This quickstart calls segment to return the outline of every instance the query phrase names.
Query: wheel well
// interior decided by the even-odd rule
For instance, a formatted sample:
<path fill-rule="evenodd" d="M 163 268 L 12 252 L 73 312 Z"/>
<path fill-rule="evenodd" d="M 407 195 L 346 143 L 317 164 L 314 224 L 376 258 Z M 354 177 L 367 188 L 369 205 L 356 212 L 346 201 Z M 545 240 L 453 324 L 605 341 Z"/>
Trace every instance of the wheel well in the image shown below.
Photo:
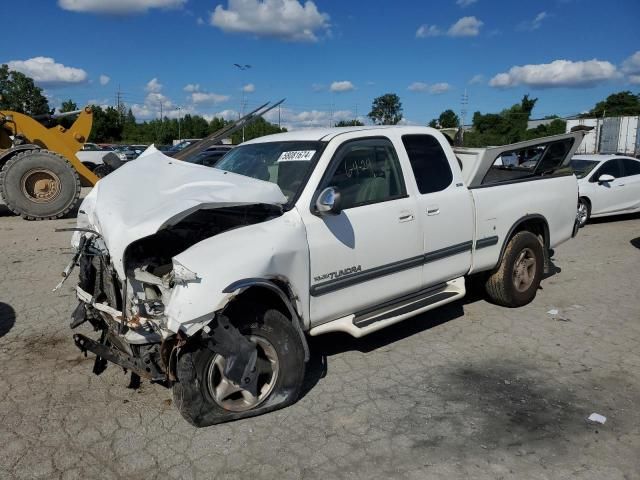
<path fill-rule="evenodd" d="M 261 306 L 262 308 L 278 310 L 290 320 L 292 320 L 291 312 L 279 294 L 275 291 L 264 286 L 256 285 L 248 288 L 234 298 L 227 308 L 231 311 L 242 308 L 248 305 L 255 306 Z"/>
<path fill-rule="evenodd" d="M 500 261 L 501 261 L 508 243 L 517 233 L 524 231 L 529 231 L 538 237 L 543 247 L 545 267 L 545 271 L 548 268 L 550 260 L 549 255 L 550 242 L 549 233 L 549 228 L 546 219 L 540 215 L 530 215 L 521 219 L 512 227 L 503 244 L 500 254 Z"/>
<path fill-rule="evenodd" d="M 592 203 L 590 199 L 586 196 L 581 196 L 580 195 L 579 200 L 584 200 L 587 204 L 588 208 L 591 209 Z"/>

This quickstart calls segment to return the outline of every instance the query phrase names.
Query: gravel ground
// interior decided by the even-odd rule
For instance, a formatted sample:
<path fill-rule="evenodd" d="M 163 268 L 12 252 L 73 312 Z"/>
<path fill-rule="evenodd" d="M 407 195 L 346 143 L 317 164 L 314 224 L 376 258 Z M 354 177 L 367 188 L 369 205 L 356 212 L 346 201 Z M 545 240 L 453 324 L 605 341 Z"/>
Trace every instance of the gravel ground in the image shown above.
<path fill-rule="evenodd" d="M 50 293 L 70 255 L 67 233 L 53 233 L 54 228 L 74 225 L 72 218 L 46 222 L 25 222 L 0 207 L 0 410 L 0 478 L 310 478 L 399 478 L 640 479 L 640 215 L 593 222 L 555 252 L 556 273 L 545 280 L 535 302 L 521 309 L 505 309 L 487 303 L 477 295 L 359 340 L 336 334 L 314 339 L 304 395 L 294 406 L 260 417 L 203 429 L 189 426 L 172 406 L 170 390 L 144 382 L 133 390 L 122 370 L 111 365 L 99 378 L 91 373 L 92 357 L 84 358 L 74 346 L 67 323 L 74 304 L 73 279 L 58 293 Z M 608 417 L 604 425 L 590 423 L 586 419 L 593 411 Z"/>

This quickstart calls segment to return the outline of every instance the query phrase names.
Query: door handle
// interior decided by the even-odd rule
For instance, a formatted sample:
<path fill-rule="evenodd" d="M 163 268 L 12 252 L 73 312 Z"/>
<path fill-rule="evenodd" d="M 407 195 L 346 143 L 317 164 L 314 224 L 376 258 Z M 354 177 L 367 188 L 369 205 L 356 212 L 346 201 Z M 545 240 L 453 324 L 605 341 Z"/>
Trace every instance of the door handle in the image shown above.
<path fill-rule="evenodd" d="M 414 215 L 410 213 L 408 213 L 400 216 L 398 220 L 399 220 L 400 223 L 412 221 L 415 219 Z"/>
<path fill-rule="evenodd" d="M 439 208 L 437 205 L 427 206 L 427 215 L 429 216 L 438 215 L 440 212 Z"/>

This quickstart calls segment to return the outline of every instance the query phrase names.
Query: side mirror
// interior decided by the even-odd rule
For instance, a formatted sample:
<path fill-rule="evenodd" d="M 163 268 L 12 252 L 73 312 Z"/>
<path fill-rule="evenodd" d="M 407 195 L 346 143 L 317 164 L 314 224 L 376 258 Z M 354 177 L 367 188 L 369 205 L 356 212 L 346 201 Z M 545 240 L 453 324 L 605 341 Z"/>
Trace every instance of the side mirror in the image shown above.
<path fill-rule="evenodd" d="M 611 182 L 615 180 L 615 177 L 611 175 L 607 174 L 602 174 L 598 179 L 598 183 L 602 184 Z"/>
<path fill-rule="evenodd" d="M 316 211 L 318 215 L 333 214 L 339 214 L 341 211 L 341 195 L 335 187 L 327 187 L 317 197 L 315 204 Z"/>

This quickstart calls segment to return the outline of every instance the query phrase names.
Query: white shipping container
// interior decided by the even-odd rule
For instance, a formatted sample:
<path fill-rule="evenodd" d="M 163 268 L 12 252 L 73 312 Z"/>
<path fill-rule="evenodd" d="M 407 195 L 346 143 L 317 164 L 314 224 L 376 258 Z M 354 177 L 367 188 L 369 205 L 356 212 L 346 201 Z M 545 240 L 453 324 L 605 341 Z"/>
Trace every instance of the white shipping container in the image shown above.
<path fill-rule="evenodd" d="M 580 126 L 578 125 L 593 127 L 593 129 L 587 133 L 575 154 L 593 154 L 598 152 L 599 136 L 600 125 L 598 119 L 592 118 L 583 118 L 581 119 L 568 119 L 566 125 L 566 132 L 569 133 L 573 127 Z"/>
<path fill-rule="evenodd" d="M 593 127 L 593 129 L 586 135 L 576 153 L 577 154 L 618 153 L 633 156 L 640 154 L 640 116 L 628 116 L 624 117 L 608 117 L 604 119 L 588 118 L 567 120 L 566 133 L 570 132 L 573 127 L 580 125 Z"/>
<path fill-rule="evenodd" d="M 617 153 L 623 153 L 627 155 L 635 155 L 636 151 L 638 135 L 638 116 L 628 116 L 626 117 L 621 117 Z"/>

